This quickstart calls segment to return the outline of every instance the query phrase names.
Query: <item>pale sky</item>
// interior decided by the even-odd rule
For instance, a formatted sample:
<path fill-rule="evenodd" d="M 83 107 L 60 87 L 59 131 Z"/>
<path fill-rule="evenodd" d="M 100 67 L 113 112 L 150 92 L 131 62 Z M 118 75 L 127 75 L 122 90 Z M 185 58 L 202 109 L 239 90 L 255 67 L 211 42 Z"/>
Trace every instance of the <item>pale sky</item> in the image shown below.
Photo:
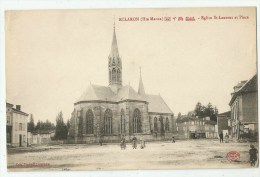
<path fill-rule="evenodd" d="M 58 10 L 10 11 L 6 13 L 6 71 L 7 101 L 15 105 L 20 103 L 23 111 L 34 114 L 35 121 L 48 119 L 54 123 L 57 113 L 62 110 L 66 121 L 73 110 L 73 105 L 90 83 L 108 86 L 108 57 L 112 41 L 113 21 L 115 17 L 119 53 L 122 58 L 123 72 L 123 85 L 129 84 L 137 91 L 139 79 L 139 67 L 142 67 L 142 77 L 146 93 L 153 94 L 160 94 L 176 116 L 180 112 L 184 114 L 193 109 L 198 101 L 205 105 L 209 102 L 218 107 L 220 113 L 229 110 L 230 94 L 233 90 L 233 86 L 242 80 L 249 80 L 256 72 L 256 39 L 255 8 L 220 8 L 200 9 L 194 8 L 192 9 L 164 9 L 150 10 L 146 9 L 132 10 L 127 9 L 115 10 Z M 148 21 L 119 21 L 118 18 L 129 17 L 181 17 L 194 16 L 196 21 L 182 22 Z M 250 19 L 216 20 L 203 21 L 196 18 L 203 16 L 248 16 Z"/>

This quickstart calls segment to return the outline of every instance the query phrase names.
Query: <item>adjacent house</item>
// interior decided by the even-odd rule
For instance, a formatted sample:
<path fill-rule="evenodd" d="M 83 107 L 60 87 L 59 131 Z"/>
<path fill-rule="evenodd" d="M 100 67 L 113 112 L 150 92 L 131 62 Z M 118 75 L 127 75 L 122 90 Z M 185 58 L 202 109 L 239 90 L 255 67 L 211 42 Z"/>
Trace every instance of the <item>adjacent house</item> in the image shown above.
<path fill-rule="evenodd" d="M 257 74 L 247 81 L 242 81 L 239 83 L 234 87 L 234 92 L 230 94 L 232 97 L 230 101 L 229 105 L 231 108 L 231 125 L 232 129 L 231 133 L 232 137 L 234 137 L 238 139 L 246 137 L 250 138 L 251 137 L 256 137 L 258 132 L 258 108 L 257 110 L 258 102 L 257 94 L 258 94 Z"/>
<path fill-rule="evenodd" d="M 6 126 L 6 133 L 7 145 L 9 145 L 17 147 L 26 147 L 27 145 L 27 123 L 29 114 L 25 113 L 26 112 L 21 111 L 21 105 L 16 105 L 16 107 L 14 107 L 14 105 L 10 103 L 6 103 L 6 121 L 7 119 Z"/>
<path fill-rule="evenodd" d="M 216 122 L 212 121 L 211 121 L 209 117 L 203 118 L 198 118 L 190 116 L 182 116 L 184 117 L 177 118 L 176 123 L 177 138 L 184 139 L 188 138 L 189 139 L 209 138 L 215 138 L 217 137 L 217 133 L 215 129 Z"/>
<path fill-rule="evenodd" d="M 230 118 L 231 114 L 231 111 L 228 111 L 220 114 L 218 114 L 217 119 L 217 123 L 218 133 L 222 132 L 224 135 L 229 134 L 227 135 L 231 135 L 231 122 Z"/>

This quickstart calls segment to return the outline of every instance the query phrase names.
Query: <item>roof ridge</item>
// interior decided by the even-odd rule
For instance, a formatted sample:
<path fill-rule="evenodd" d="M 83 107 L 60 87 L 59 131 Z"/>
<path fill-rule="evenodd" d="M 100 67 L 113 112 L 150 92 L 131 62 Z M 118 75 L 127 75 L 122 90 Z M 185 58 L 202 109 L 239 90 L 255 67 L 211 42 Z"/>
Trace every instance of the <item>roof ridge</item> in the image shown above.
<path fill-rule="evenodd" d="M 254 77 L 258 74 L 254 74 L 249 80 L 246 80 L 248 81 L 244 84 L 243 85 L 240 89 L 239 87 L 239 90 L 237 92 L 241 91 Z"/>
<path fill-rule="evenodd" d="M 96 100 L 97 99 L 98 99 L 97 95 L 95 91 L 95 89 L 94 89 L 92 84 L 90 84 L 90 88 L 94 94 Z"/>
<path fill-rule="evenodd" d="M 169 106 L 167 104 L 164 100 L 160 94 L 159 95 L 159 96 L 162 100 L 164 103 L 172 113 L 173 113 Z"/>

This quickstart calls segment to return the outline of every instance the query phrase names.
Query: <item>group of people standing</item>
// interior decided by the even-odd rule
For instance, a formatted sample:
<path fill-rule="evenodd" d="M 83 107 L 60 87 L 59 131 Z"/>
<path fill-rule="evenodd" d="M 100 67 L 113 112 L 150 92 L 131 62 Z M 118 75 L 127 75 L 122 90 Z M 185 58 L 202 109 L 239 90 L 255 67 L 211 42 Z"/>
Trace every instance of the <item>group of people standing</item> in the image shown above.
<path fill-rule="evenodd" d="M 223 143 L 224 137 L 222 130 L 220 134 L 219 133 L 220 143 Z M 226 132 L 225 139 L 225 143 L 229 143 L 229 136 Z"/>
<path fill-rule="evenodd" d="M 133 138 L 130 139 L 132 144 L 132 148 L 135 149 L 137 149 L 137 144 L 138 142 L 136 137 L 135 136 L 134 134 Z M 126 149 L 126 140 L 124 134 L 121 139 L 120 144 L 121 149 Z M 143 149 L 145 148 L 145 142 L 142 138 L 141 136 L 139 141 L 140 143 L 140 148 Z"/>

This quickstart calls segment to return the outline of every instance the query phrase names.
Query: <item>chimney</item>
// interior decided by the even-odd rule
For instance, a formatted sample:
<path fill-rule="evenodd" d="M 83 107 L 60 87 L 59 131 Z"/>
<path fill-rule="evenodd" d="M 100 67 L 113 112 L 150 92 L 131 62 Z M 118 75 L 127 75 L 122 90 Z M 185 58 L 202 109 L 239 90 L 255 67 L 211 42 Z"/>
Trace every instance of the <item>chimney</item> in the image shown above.
<path fill-rule="evenodd" d="M 16 109 L 20 111 L 21 109 L 21 105 L 16 105 Z"/>

